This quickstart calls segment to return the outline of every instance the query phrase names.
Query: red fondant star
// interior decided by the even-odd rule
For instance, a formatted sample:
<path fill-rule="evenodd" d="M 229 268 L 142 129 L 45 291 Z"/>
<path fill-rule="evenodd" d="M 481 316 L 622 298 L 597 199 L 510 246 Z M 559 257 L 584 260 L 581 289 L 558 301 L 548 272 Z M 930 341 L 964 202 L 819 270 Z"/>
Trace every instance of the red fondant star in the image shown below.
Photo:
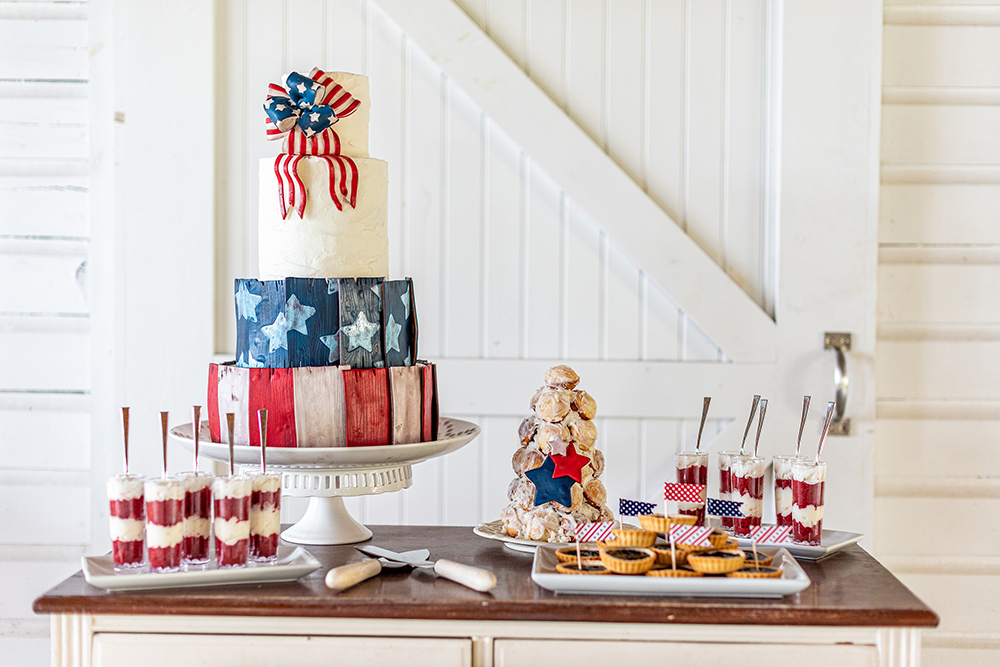
<path fill-rule="evenodd" d="M 550 456 L 556 466 L 553 473 L 553 478 L 565 477 L 569 477 L 573 479 L 577 482 L 581 482 L 582 476 L 581 472 L 583 466 L 587 465 L 591 460 L 587 457 L 576 453 L 575 448 L 573 444 L 569 444 L 566 448 L 566 456 L 554 455 Z"/>

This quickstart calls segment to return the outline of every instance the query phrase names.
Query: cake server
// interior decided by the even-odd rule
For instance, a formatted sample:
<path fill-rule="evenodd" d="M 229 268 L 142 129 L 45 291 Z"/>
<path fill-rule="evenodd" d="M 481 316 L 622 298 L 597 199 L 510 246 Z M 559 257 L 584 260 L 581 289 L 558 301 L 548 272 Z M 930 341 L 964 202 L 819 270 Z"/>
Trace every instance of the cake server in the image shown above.
<path fill-rule="evenodd" d="M 408 563 L 399 561 L 395 561 L 384 558 L 372 558 L 356 563 L 352 563 L 334 568 L 329 570 L 325 578 L 326 585 L 332 589 L 343 590 L 375 576 L 379 574 L 383 567 L 393 569 L 407 567 Z M 410 551 L 399 555 L 421 559 L 429 558 L 429 552 L 426 548 L 420 550 Z"/>
<path fill-rule="evenodd" d="M 374 546 L 355 547 L 365 554 L 407 564 L 419 568 L 432 568 L 436 574 L 478 591 L 487 592 L 493 589 L 498 583 L 495 574 L 488 570 L 443 559 L 432 561 L 425 558 L 416 558 L 407 554 L 401 554 Z"/>

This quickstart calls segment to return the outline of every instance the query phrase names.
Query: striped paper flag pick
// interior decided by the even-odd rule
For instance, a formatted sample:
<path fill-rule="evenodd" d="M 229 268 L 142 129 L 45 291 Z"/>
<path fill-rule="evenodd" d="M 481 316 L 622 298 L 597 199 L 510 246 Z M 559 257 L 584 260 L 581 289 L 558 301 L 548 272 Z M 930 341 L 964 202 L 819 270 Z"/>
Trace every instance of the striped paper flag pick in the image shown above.
<path fill-rule="evenodd" d="M 745 518 L 741 511 L 742 503 L 735 501 L 724 500 L 708 498 L 706 513 L 713 516 L 741 518 Z"/>
<path fill-rule="evenodd" d="M 753 530 L 751 534 L 751 539 L 762 544 L 786 544 L 792 542 L 791 530 L 791 526 L 778 526 L 762 526 Z"/>
<path fill-rule="evenodd" d="M 669 533 L 670 541 L 676 544 L 681 544 L 697 546 L 712 546 L 708 536 L 712 533 L 713 528 L 709 526 L 702 526 L 671 524 Z"/>
<path fill-rule="evenodd" d="M 652 514 L 655 507 L 653 503 L 644 502 L 625 499 L 620 499 L 619 510 L 619 514 L 626 516 L 635 516 Z"/>
<path fill-rule="evenodd" d="M 665 499 L 682 502 L 701 503 L 705 501 L 704 493 L 706 488 L 706 485 L 701 485 L 674 483 L 665 483 Z"/>
<path fill-rule="evenodd" d="M 612 530 L 615 522 L 598 522 L 578 524 L 575 530 L 577 540 L 581 542 L 591 542 L 605 540 L 613 537 Z"/>

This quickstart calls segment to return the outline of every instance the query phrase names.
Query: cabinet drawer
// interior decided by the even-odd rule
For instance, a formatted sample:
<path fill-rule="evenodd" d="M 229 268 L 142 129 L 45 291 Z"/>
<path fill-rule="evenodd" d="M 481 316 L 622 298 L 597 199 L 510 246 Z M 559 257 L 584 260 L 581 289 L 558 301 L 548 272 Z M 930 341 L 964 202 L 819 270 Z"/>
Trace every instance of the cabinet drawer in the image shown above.
<path fill-rule="evenodd" d="M 701 667 L 773 667 L 777 665 L 806 665 L 810 667 L 878 667 L 877 647 L 853 645 L 775 644 L 672 642 L 516 640 L 498 640 L 494 644 L 494 667 L 575 667 L 604 664 L 697 665 Z"/>
<path fill-rule="evenodd" d="M 97 633 L 94 637 L 92 667 L 279 667 L 284 664 L 299 667 L 335 667 L 339 666 L 392 667 L 405 664 L 409 667 L 472 667 L 472 644 L 470 639 L 297 636 Z"/>

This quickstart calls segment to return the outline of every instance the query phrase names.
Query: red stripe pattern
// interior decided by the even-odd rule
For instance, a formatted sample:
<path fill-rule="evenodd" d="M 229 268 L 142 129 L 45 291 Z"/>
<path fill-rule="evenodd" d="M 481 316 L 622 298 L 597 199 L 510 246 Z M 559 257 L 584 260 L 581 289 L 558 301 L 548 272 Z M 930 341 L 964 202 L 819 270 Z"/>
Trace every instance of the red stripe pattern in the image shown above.
<path fill-rule="evenodd" d="M 676 544 L 680 544 L 698 546 L 712 546 L 711 541 L 707 538 L 713 531 L 712 527 L 704 526 L 671 524 L 669 534 L 670 541 Z"/>
<path fill-rule="evenodd" d="M 597 522 L 580 524 L 576 526 L 575 533 L 577 541 L 582 542 L 589 542 L 607 540 L 613 536 L 612 530 L 615 522 Z"/>
<path fill-rule="evenodd" d="M 785 544 L 792 543 L 791 526 L 762 526 L 753 530 L 750 538 L 760 544 Z"/>

